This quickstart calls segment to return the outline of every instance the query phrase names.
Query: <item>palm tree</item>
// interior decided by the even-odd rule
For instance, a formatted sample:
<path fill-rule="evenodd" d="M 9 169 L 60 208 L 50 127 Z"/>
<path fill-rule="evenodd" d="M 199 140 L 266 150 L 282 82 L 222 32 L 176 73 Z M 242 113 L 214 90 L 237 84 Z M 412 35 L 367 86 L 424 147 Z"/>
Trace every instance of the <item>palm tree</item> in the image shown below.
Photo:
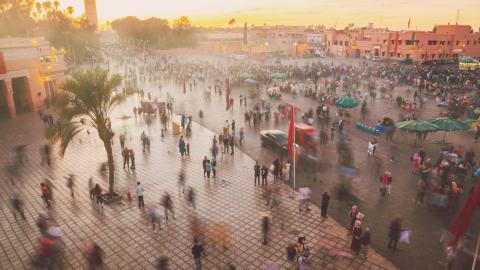
<path fill-rule="evenodd" d="M 109 171 L 109 194 L 114 196 L 114 161 L 112 149 L 112 141 L 113 133 L 110 126 L 110 120 L 109 116 L 112 110 L 128 96 L 132 92 L 117 93 L 116 89 L 120 86 L 122 79 L 121 75 L 116 74 L 109 77 L 107 71 L 97 67 L 97 68 L 75 74 L 63 84 L 64 94 L 58 97 L 56 104 L 60 111 L 60 118 L 54 126 L 48 130 L 48 136 L 54 141 L 60 141 L 60 153 L 63 157 L 68 146 L 76 136 L 83 130 L 87 128 L 92 128 L 96 130 L 105 148 L 107 155 Z"/>

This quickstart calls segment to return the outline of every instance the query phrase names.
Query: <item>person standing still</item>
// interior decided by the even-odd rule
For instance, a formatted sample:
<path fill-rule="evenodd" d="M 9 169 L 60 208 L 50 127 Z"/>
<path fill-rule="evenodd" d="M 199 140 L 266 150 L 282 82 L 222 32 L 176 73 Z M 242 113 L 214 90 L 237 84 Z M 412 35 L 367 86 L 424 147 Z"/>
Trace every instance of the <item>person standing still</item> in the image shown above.
<path fill-rule="evenodd" d="M 388 248 L 392 248 L 395 251 L 397 247 L 398 241 L 400 237 L 401 231 L 401 220 L 400 218 L 396 218 L 398 219 L 394 219 L 390 224 L 389 229 L 389 237 Z"/>
<path fill-rule="evenodd" d="M 136 189 L 136 193 L 138 201 L 138 206 L 139 208 L 143 208 L 144 206 L 144 188 L 142 184 L 138 181 L 137 184 Z"/>
<path fill-rule="evenodd" d="M 323 196 L 322 194 L 321 211 L 321 216 L 325 218 L 328 218 L 327 213 L 328 208 L 329 204 L 330 197 L 328 193 L 329 192 L 324 192 Z"/>
<path fill-rule="evenodd" d="M 200 244 L 197 238 L 194 239 L 194 244 L 192 248 L 192 254 L 194 258 L 195 262 L 195 270 L 201 270 L 202 268 L 201 259 L 202 255 L 206 256 L 206 254 L 204 250 L 203 245 Z"/>
<path fill-rule="evenodd" d="M 257 181 L 258 181 L 258 185 L 260 185 L 260 175 L 261 167 L 258 162 L 257 160 L 256 163 L 254 166 L 254 183 L 255 187 L 257 185 Z"/>

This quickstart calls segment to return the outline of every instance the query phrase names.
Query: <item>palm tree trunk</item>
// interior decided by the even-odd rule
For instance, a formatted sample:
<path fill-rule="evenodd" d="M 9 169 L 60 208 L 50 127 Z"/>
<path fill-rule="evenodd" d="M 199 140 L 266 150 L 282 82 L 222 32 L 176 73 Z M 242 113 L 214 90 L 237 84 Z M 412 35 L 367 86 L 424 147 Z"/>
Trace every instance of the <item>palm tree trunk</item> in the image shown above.
<path fill-rule="evenodd" d="M 113 151 L 111 142 L 111 138 L 106 138 L 104 141 L 105 151 L 106 149 L 108 162 L 109 172 L 109 194 L 113 194 L 114 190 L 114 171 L 115 169 L 114 164 Z"/>

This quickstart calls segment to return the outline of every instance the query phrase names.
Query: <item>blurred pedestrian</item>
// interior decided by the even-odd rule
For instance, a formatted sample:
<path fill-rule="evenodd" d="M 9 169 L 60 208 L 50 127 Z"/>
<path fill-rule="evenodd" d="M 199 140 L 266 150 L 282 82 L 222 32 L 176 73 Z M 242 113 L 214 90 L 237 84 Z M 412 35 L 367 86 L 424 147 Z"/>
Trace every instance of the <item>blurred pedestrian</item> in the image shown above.
<path fill-rule="evenodd" d="M 195 264 L 195 270 L 201 270 L 202 268 L 201 259 L 202 255 L 206 256 L 206 254 L 202 244 L 200 244 L 197 238 L 194 238 L 194 244 L 192 248 L 192 254 L 194 258 Z"/>
<path fill-rule="evenodd" d="M 143 208 L 144 206 L 144 188 L 142 184 L 138 181 L 137 182 L 136 190 L 136 194 L 138 201 L 138 206 L 139 208 Z"/>
<path fill-rule="evenodd" d="M 75 187 L 74 175 L 72 174 L 70 174 L 69 177 L 66 178 L 66 183 L 67 187 L 70 191 L 70 194 L 73 199 L 74 197 L 74 185 Z"/>
<path fill-rule="evenodd" d="M 167 221 L 168 219 L 168 213 L 169 211 L 172 215 L 173 219 L 175 219 L 175 217 L 173 207 L 173 202 L 169 193 L 165 192 L 165 193 L 162 198 L 162 204 L 165 209 L 165 216 Z"/>
<path fill-rule="evenodd" d="M 96 243 L 89 241 L 85 241 L 84 246 L 84 256 L 86 257 L 89 270 L 94 270 L 101 269 L 103 264 L 102 255 L 103 251 L 102 250 Z"/>
<path fill-rule="evenodd" d="M 267 185 L 268 181 L 267 182 L 268 172 L 268 168 L 264 165 L 262 165 L 261 172 L 262 182 L 262 186 Z"/>
<path fill-rule="evenodd" d="M 129 149 L 129 155 L 131 163 L 131 167 L 129 167 L 133 170 L 135 170 L 135 154 L 133 150 L 134 149 Z"/>
<path fill-rule="evenodd" d="M 323 196 L 322 194 L 321 211 L 321 216 L 325 218 L 328 218 L 327 213 L 328 208 L 330 199 L 328 192 L 324 192 Z"/>
<path fill-rule="evenodd" d="M 125 149 L 124 147 L 122 151 L 123 163 L 123 167 L 125 170 L 125 165 L 127 166 L 127 170 L 130 166 L 129 149 L 125 147 Z"/>
<path fill-rule="evenodd" d="M 189 187 L 187 191 L 187 202 L 188 206 L 192 206 L 195 211 L 196 209 L 196 198 L 195 189 L 194 191 L 193 187 Z"/>
<path fill-rule="evenodd" d="M 357 218 L 358 212 L 359 214 L 358 208 L 355 204 L 351 209 L 348 214 L 349 220 L 349 228 L 347 232 L 347 234 L 350 234 L 353 230 L 354 225 Z"/>
<path fill-rule="evenodd" d="M 97 206 L 103 207 L 102 190 L 102 189 L 98 183 L 96 183 L 94 188 L 95 202 Z"/>
<path fill-rule="evenodd" d="M 185 142 L 183 138 L 183 136 L 181 136 L 179 141 L 178 148 L 179 146 L 179 151 L 182 157 L 184 156 L 186 151 L 185 146 Z"/>
<path fill-rule="evenodd" d="M 48 209 L 51 206 L 50 201 L 52 200 L 51 191 L 46 184 L 42 182 L 40 185 L 41 187 L 41 196 L 45 203 Z"/>
<path fill-rule="evenodd" d="M 361 244 L 362 248 L 361 249 L 361 253 L 360 253 L 363 258 L 363 259 L 367 259 L 368 255 L 368 251 L 370 243 L 370 228 L 368 227 L 366 227 L 361 237 Z"/>
<path fill-rule="evenodd" d="M 15 193 L 12 198 L 11 200 L 11 204 L 13 209 L 14 218 L 17 219 L 17 212 L 18 212 L 24 221 L 26 218 L 24 214 L 23 203 L 18 194 Z"/>
<path fill-rule="evenodd" d="M 399 240 L 402 228 L 401 227 L 401 219 L 399 218 L 393 219 L 389 226 L 389 237 L 388 248 L 390 248 L 394 250 L 395 251 L 397 247 L 398 241 Z"/>
<path fill-rule="evenodd" d="M 211 168 L 213 175 L 214 178 L 216 178 L 216 168 L 217 164 L 216 159 L 215 157 L 212 157 L 212 159 L 210 163 L 211 164 Z"/>
<path fill-rule="evenodd" d="M 186 184 L 185 173 L 182 171 L 180 171 L 178 175 L 178 180 L 177 184 L 178 188 L 178 196 L 185 193 L 185 182 Z"/>
<path fill-rule="evenodd" d="M 163 256 L 161 256 L 157 261 L 156 268 L 154 269 L 159 270 L 169 270 L 169 259 L 167 257 Z"/>
<path fill-rule="evenodd" d="M 150 217 L 153 230 L 154 234 L 156 232 L 156 228 L 155 224 L 159 225 L 158 226 L 158 230 L 161 230 L 161 217 L 165 215 L 165 211 L 167 211 L 161 205 L 155 204 L 154 205 L 150 205 L 148 208 L 148 214 Z"/>

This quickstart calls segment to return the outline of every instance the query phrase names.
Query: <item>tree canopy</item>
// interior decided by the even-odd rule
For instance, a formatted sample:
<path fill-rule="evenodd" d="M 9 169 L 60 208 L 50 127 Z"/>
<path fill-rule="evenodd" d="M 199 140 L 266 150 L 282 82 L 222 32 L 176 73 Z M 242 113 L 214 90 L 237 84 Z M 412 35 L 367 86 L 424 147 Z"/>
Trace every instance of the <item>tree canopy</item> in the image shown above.
<path fill-rule="evenodd" d="M 153 17 L 143 20 L 133 16 L 130 16 L 115 20 L 111 24 L 112 27 L 124 41 L 143 41 L 147 47 L 158 48 L 162 49 L 178 47 L 190 47 L 195 45 L 194 30 L 188 17 L 183 16 L 175 20 L 171 23 L 167 20 Z"/>

